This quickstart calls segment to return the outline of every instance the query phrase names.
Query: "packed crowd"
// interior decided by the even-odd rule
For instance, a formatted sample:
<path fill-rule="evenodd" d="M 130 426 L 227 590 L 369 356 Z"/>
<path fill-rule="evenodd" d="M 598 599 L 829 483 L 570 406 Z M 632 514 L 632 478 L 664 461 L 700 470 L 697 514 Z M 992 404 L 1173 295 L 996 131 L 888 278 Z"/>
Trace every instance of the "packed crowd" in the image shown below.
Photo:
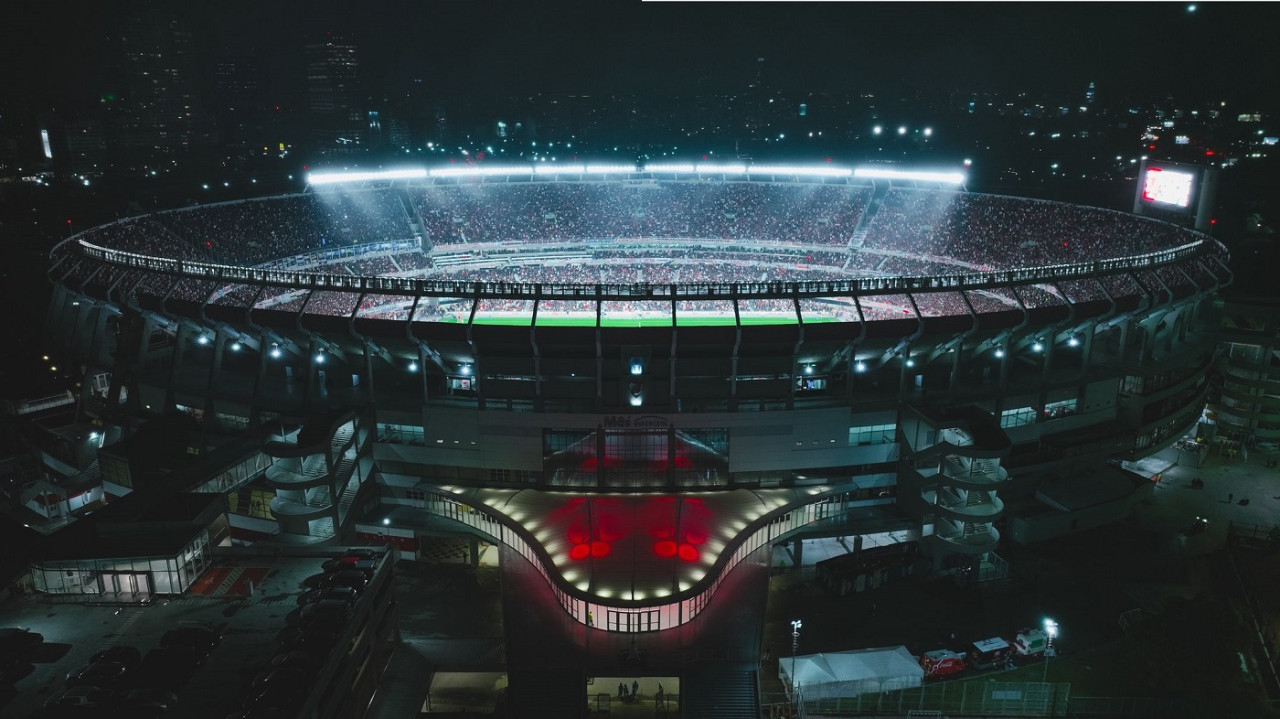
<path fill-rule="evenodd" d="M 542 182 L 513 185 L 432 186 L 418 190 L 413 200 L 432 244 L 508 242 L 531 242 L 619 238 L 684 238 L 751 239 L 814 245 L 846 245 L 871 197 L 870 187 L 757 183 L 668 183 L 637 186 L 609 183 Z"/>
<path fill-rule="evenodd" d="M 1062 264 L 1145 253 L 1194 241 L 1199 237 L 1187 230 L 1117 212 L 1061 203 L 990 195 L 894 188 L 888 192 L 869 225 L 869 232 L 862 246 L 950 259 L 996 269 Z"/>
<path fill-rule="evenodd" d="M 852 248 L 853 231 L 871 203 L 871 188 L 840 185 L 676 182 L 637 186 L 612 183 L 531 182 L 522 184 L 446 185 L 410 190 L 413 210 L 426 229 L 428 252 L 419 251 L 401 197 L 389 190 L 322 193 L 213 205 L 125 220 L 86 232 L 89 242 L 145 254 L 216 263 L 265 266 L 358 276 L 404 275 L 453 281 L 605 285 L 693 285 L 820 280 L 873 276 L 925 276 L 1074 262 L 1146 252 L 1195 241 L 1199 236 L 1176 227 L 1105 210 L 1027 199 L 898 188 L 889 189 Z M 406 317 L 412 302 L 398 297 L 300 291 L 184 280 L 71 260 L 64 269 L 71 284 L 83 283 L 193 301 L 276 309 L 343 315 Z M 1047 285 L 967 293 L 968 303 L 978 312 L 1049 305 L 1103 299 L 1143 291 L 1130 277 L 1112 277 Z M 1160 270 L 1142 283 L 1159 290 L 1157 278 L 1178 294 L 1213 284 L 1213 277 L 1197 262 L 1184 268 Z M 963 296 L 953 292 L 920 294 L 915 301 L 924 316 L 968 313 Z M 863 307 L 883 316 L 915 315 L 909 302 L 881 297 Z M 590 303 L 559 300 L 539 306 L 547 311 L 596 311 Z M 485 312 L 526 311 L 526 301 L 486 300 Z M 691 301 L 686 311 L 718 311 L 720 302 Z M 837 304 L 815 306 L 814 311 L 845 312 Z M 612 239 L 652 241 L 609 247 Z M 418 313 L 444 313 L 433 303 Z M 773 307 L 774 300 L 752 306 Z"/>

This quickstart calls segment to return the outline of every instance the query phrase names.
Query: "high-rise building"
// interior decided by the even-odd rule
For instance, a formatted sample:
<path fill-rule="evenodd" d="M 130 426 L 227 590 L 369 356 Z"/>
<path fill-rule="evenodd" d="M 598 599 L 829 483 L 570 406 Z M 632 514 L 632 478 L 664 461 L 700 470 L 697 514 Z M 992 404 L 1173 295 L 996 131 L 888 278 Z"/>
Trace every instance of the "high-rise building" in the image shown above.
<path fill-rule="evenodd" d="M 348 38 L 329 32 L 322 41 L 305 46 L 308 105 L 313 139 L 319 151 L 326 152 L 354 149 L 362 144 L 367 116 L 362 110 L 358 81 L 359 71 L 358 46 Z"/>
<path fill-rule="evenodd" d="M 120 100 L 113 108 L 112 119 L 123 151 L 145 155 L 167 155 L 186 151 L 213 144 L 212 126 L 204 113 L 198 89 L 189 23 L 168 5 L 149 4 L 121 15 L 120 23 L 111 43 Z"/>

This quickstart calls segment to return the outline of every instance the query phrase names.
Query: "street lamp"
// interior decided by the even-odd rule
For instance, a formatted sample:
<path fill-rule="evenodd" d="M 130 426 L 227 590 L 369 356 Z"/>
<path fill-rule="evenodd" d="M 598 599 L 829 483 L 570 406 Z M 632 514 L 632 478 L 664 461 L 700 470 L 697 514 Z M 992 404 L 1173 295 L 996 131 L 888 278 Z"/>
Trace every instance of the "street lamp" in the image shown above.
<path fill-rule="evenodd" d="M 798 647 L 799 631 L 802 627 L 802 621 L 798 619 L 791 621 L 792 633 L 792 665 L 790 670 L 790 674 L 792 691 L 792 700 L 794 706 L 798 701 L 798 694 L 796 680 L 796 656 Z"/>
<path fill-rule="evenodd" d="M 1047 617 L 1042 624 L 1047 637 L 1045 651 L 1044 650 L 1045 658 L 1042 682 L 1047 683 L 1047 670 L 1049 659 L 1054 656 L 1053 641 L 1058 634 L 1058 626 L 1057 622 Z"/>

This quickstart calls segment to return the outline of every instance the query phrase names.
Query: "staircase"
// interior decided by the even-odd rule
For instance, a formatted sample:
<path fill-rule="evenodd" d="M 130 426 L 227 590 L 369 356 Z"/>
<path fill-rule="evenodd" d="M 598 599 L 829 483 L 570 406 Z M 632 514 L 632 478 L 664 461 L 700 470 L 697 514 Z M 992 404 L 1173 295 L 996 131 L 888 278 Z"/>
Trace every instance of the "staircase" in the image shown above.
<path fill-rule="evenodd" d="M 683 716 L 701 719 L 740 719 L 759 716 L 758 698 L 755 672 L 743 669 L 741 664 L 727 665 L 711 665 L 688 670 L 680 684 Z"/>
<path fill-rule="evenodd" d="M 309 536 L 316 539 L 328 539 L 335 535 L 334 523 L 332 517 L 323 517 L 309 522 Z"/>

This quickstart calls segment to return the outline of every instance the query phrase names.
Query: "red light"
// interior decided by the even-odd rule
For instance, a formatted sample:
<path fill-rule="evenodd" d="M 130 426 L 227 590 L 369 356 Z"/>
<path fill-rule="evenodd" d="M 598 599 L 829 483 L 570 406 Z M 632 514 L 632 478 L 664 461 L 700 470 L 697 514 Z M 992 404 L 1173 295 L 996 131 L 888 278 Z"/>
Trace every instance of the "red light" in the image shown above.
<path fill-rule="evenodd" d="M 1205 152 L 1205 156 L 1214 156 L 1215 152 L 1212 150 L 1206 150 Z"/>
<path fill-rule="evenodd" d="M 280 111 L 281 107 L 282 106 L 276 105 L 275 108 L 276 111 Z"/>
<path fill-rule="evenodd" d="M 568 537 L 572 544 L 578 544 L 586 542 L 588 539 L 588 535 L 586 531 L 579 528 L 569 530 Z"/>
<path fill-rule="evenodd" d="M 608 542 L 596 540 L 590 544 L 590 555 L 594 558 L 602 558 L 608 556 L 611 551 L 611 546 Z"/>
<path fill-rule="evenodd" d="M 206 248 L 211 248 L 212 244 L 210 241 L 206 241 L 205 244 Z"/>
<path fill-rule="evenodd" d="M 685 456 L 678 456 L 674 458 L 674 463 L 677 468 L 684 469 L 692 468 L 693 464 L 692 460 Z"/>
<path fill-rule="evenodd" d="M 1216 218 L 1211 218 L 1210 220 L 1210 224 L 1212 225 L 1216 225 L 1217 221 Z"/>
<path fill-rule="evenodd" d="M 1063 241 L 1061 246 L 1065 248 L 1069 246 L 1069 244 L 1067 241 Z"/>
<path fill-rule="evenodd" d="M 67 219 L 66 221 L 68 225 L 71 225 L 72 223 L 72 219 Z"/>
<path fill-rule="evenodd" d="M 589 556 L 591 550 L 590 545 L 583 543 L 585 544 L 577 544 L 572 547 L 569 553 L 570 559 L 579 561 L 585 559 Z"/>
<path fill-rule="evenodd" d="M 703 160 L 707 160 L 708 158 L 708 156 L 704 154 L 702 157 Z"/>
<path fill-rule="evenodd" d="M 301 167 L 304 171 L 308 170 L 308 166 L 309 165 L 305 164 Z"/>
<path fill-rule="evenodd" d="M 1149 150 L 1154 150 L 1156 149 L 1156 145 L 1154 144 L 1149 144 L 1148 147 Z"/>
<path fill-rule="evenodd" d="M 669 558 L 675 556 L 677 552 L 677 546 L 676 542 L 669 540 L 663 540 L 655 543 L 653 549 L 655 555 L 661 558 Z"/>
<path fill-rule="evenodd" d="M 598 459 L 594 457 L 589 457 L 582 462 L 581 467 L 584 471 L 595 471 L 598 466 Z"/>
<path fill-rule="evenodd" d="M 707 538 L 705 532 L 689 531 L 685 531 L 685 540 L 689 543 L 695 545 L 699 545 L 705 542 Z"/>
<path fill-rule="evenodd" d="M 825 161 L 828 162 L 832 162 L 832 158 L 831 157 L 827 157 Z"/>
<path fill-rule="evenodd" d="M 698 561 L 700 554 L 699 550 L 695 547 L 689 544 L 681 544 L 678 549 L 678 555 L 681 560 L 688 562 L 694 562 Z"/>

